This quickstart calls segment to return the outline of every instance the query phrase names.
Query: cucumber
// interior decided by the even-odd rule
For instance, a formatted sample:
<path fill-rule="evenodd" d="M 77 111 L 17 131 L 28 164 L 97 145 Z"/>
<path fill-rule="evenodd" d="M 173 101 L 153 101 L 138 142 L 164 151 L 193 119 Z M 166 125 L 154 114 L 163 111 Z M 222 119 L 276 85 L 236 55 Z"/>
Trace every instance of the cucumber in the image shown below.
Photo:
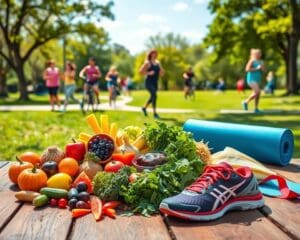
<path fill-rule="evenodd" d="M 33 201 L 33 205 L 36 207 L 41 207 L 47 204 L 48 204 L 49 200 L 49 198 L 45 195 L 41 194 L 43 195 L 40 195 L 34 198 Z"/>
<path fill-rule="evenodd" d="M 50 198 L 67 198 L 68 194 L 68 191 L 64 189 L 53 188 L 45 187 L 41 189 L 40 188 L 40 193 L 45 195 L 49 197 Z"/>

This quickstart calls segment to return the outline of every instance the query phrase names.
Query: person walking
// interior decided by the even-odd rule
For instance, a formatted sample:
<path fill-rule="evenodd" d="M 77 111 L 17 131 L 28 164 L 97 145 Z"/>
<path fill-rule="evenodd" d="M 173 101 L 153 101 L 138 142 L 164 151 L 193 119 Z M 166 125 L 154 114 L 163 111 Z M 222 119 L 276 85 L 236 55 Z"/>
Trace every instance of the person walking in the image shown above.
<path fill-rule="evenodd" d="M 55 103 L 57 106 L 59 111 L 60 109 L 60 100 L 58 95 L 58 91 L 60 83 L 59 78 L 60 80 L 60 73 L 59 69 L 55 66 L 55 61 L 50 59 L 46 65 L 46 69 L 44 71 L 43 75 L 43 79 L 45 80 L 49 95 L 49 100 L 51 107 L 51 111 L 54 111 L 55 109 Z"/>
<path fill-rule="evenodd" d="M 187 96 L 191 96 L 195 93 L 193 93 L 194 89 L 193 90 L 194 86 L 193 81 L 194 73 L 191 66 L 190 68 L 189 66 L 188 70 L 183 73 L 184 85 L 184 98 L 186 99 L 189 97 Z"/>
<path fill-rule="evenodd" d="M 76 72 L 76 65 L 70 62 L 67 62 L 66 64 L 66 68 L 64 74 L 64 86 L 65 98 L 63 111 L 65 112 L 70 99 L 80 104 L 80 101 L 74 97 L 74 95 L 76 88 L 75 80 Z"/>
<path fill-rule="evenodd" d="M 94 92 L 95 92 L 98 105 L 100 103 L 99 94 L 98 81 L 101 76 L 101 72 L 99 67 L 96 64 L 96 62 L 94 58 L 92 57 L 90 57 L 88 63 L 87 67 L 86 65 L 81 71 L 80 70 L 79 77 L 85 80 L 84 87 L 84 98 L 87 94 L 88 88 L 91 87 Z"/>
<path fill-rule="evenodd" d="M 105 79 L 107 82 L 107 88 L 109 92 L 109 104 L 112 108 L 112 105 L 113 103 L 115 108 L 115 103 L 117 90 L 118 84 L 118 79 L 119 75 L 116 67 L 115 66 L 111 66 L 109 70 L 106 75 Z"/>
<path fill-rule="evenodd" d="M 253 90 L 253 91 L 249 97 L 244 101 L 242 103 L 244 110 L 248 110 L 248 105 L 250 101 L 254 100 L 255 108 L 255 113 L 259 113 L 260 112 L 258 106 L 259 106 L 260 90 L 260 84 L 262 79 L 262 75 L 265 68 L 263 61 L 261 60 L 261 56 L 262 54 L 260 49 L 251 49 L 250 54 L 250 58 L 246 66 L 246 78 L 248 86 Z"/>
<path fill-rule="evenodd" d="M 157 115 L 156 106 L 157 97 L 158 83 L 159 77 L 163 75 L 165 71 L 157 59 L 158 53 L 155 49 L 153 49 L 149 51 L 149 52 L 144 63 L 141 67 L 139 71 L 142 74 L 146 76 L 145 79 L 145 86 L 149 93 L 150 93 L 150 97 L 142 108 L 142 112 L 143 112 L 145 116 L 148 116 L 147 111 L 148 105 L 152 104 L 154 118 L 158 119 L 160 118 L 158 114 Z"/>

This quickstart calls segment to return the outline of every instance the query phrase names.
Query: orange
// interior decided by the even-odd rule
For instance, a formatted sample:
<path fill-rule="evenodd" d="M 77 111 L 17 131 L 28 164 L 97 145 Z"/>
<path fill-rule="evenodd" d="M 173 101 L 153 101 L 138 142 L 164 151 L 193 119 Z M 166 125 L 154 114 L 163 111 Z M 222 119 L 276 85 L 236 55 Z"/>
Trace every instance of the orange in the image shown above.
<path fill-rule="evenodd" d="M 40 155 L 37 154 L 33 152 L 28 152 L 30 151 L 22 153 L 20 156 L 17 157 L 22 161 L 27 162 L 33 163 L 31 164 L 35 165 L 40 164 L 41 162 L 41 160 Z"/>
<path fill-rule="evenodd" d="M 77 161 L 73 158 L 68 157 L 61 160 L 58 166 L 59 172 L 68 174 L 69 175 L 73 177 L 76 176 L 79 170 L 79 165 Z"/>

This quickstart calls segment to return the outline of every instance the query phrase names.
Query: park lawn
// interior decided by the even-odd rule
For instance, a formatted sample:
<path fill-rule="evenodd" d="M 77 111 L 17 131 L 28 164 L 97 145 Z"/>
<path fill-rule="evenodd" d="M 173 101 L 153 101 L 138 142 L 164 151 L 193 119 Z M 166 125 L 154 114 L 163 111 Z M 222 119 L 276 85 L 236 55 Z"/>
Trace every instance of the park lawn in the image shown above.
<path fill-rule="evenodd" d="M 171 108 L 192 109 L 196 109 L 202 111 L 218 111 L 221 109 L 241 109 L 241 102 L 250 94 L 250 90 L 248 90 L 244 93 L 239 93 L 234 90 L 229 90 L 224 93 L 213 91 L 196 91 L 196 95 L 195 100 L 189 99 L 185 100 L 183 95 L 183 91 L 159 91 L 158 94 L 157 106 L 163 108 Z M 281 95 L 285 92 L 282 90 L 278 90 L 274 96 L 266 95 L 262 95 L 261 101 L 260 108 L 266 110 L 299 110 L 300 100 L 300 96 L 282 97 Z M 132 91 L 133 101 L 128 105 L 137 106 L 143 106 L 145 102 L 149 96 L 148 92 L 144 91 Z M 250 104 L 249 108 L 253 108 L 253 105 Z"/>
<path fill-rule="evenodd" d="M 66 143 L 70 142 L 72 137 L 77 137 L 79 133 L 83 131 L 89 133 L 93 133 L 86 123 L 85 117 L 81 112 L 71 111 L 64 114 L 57 112 L 2 112 L 0 120 L 0 160 L 14 160 L 16 155 L 26 151 L 35 151 L 40 153 L 48 146 L 57 145 L 63 148 Z M 217 112 L 198 112 L 187 114 L 161 114 L 162 120 L 170 124 L 175 124 L 181 126 L 187 119 L 191 118 L 206 119 L 220 121 L 252 124 L 268 126 L 291 128 L 295 135 L 295 152 L 294 157 L 300 157 L 300 132 L 299 115 L 295 115 L 291 114 L 287 115 L 278 114 L 266 115 L 238 115 L 220 114 Z M 144 122 L 149 122 L 154 121 L 152 117 L 144 117 L 141 113 L 133 112 L 122 112 L 112 111 L 105 113 L 109 115 L 111 122 L 116 121 L 121 128 L 130 125 L 144 126 Z M 102 112 L 98 112 L 96 114 L 98 118 Z"/>

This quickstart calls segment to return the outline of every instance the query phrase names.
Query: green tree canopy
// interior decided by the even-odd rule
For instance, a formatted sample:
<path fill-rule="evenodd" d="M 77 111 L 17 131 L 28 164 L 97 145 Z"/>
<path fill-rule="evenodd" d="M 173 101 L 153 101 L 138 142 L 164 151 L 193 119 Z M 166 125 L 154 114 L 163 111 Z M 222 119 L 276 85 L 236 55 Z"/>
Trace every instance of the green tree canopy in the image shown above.
<path fill-rule="evenodd" d="M 247 61 L 250 48 L 261 48 L 265 54 L 266 59 L 273 58 L 273 62 L 274 67 L 280 65 L 280 61 L 284 61 L 286 68 L 286 86 L 289 93 L 298 93 L 297 80 L 297 48 L 300 35 L 300 3 L 296 0 L 283 0 L 279 2 L 272 0 L 245 0 L 241 1 L 233 0 L 211 0 L 209 4 L 209 8 L 214 15 L 213 21 L 209 27 L 209 32 L 205 39 L 205 43 L 213 49 L 213 57 L 216 61 L 227 55 L 231 61 L 236 62 Z"/>
<path fill-rule="evenodd" d="M 34 51 L 52 39 L 59 39 L 64 37 L 68 34 L 76 32 L 85 35 L 97 34 L 97 26 L 94 24 L 100 21 L 102 17 L 114 18 L 111 9 L 113 3 L 110 1 L 105 4 L 102 4 L 95 0 L 66 0 L 62 1 L 50 0 L 24 0 L 20 1 L 14 0 L 0 0 L 0 32 L 4 39 L 0 39 L 0 45 L 5 47 L 0 48 L 0 54 L 15 72 L 19 81 L 20 99 L 28 99 L 26 88 L 27 83 L 24 71 L 24 66 Z"/>

